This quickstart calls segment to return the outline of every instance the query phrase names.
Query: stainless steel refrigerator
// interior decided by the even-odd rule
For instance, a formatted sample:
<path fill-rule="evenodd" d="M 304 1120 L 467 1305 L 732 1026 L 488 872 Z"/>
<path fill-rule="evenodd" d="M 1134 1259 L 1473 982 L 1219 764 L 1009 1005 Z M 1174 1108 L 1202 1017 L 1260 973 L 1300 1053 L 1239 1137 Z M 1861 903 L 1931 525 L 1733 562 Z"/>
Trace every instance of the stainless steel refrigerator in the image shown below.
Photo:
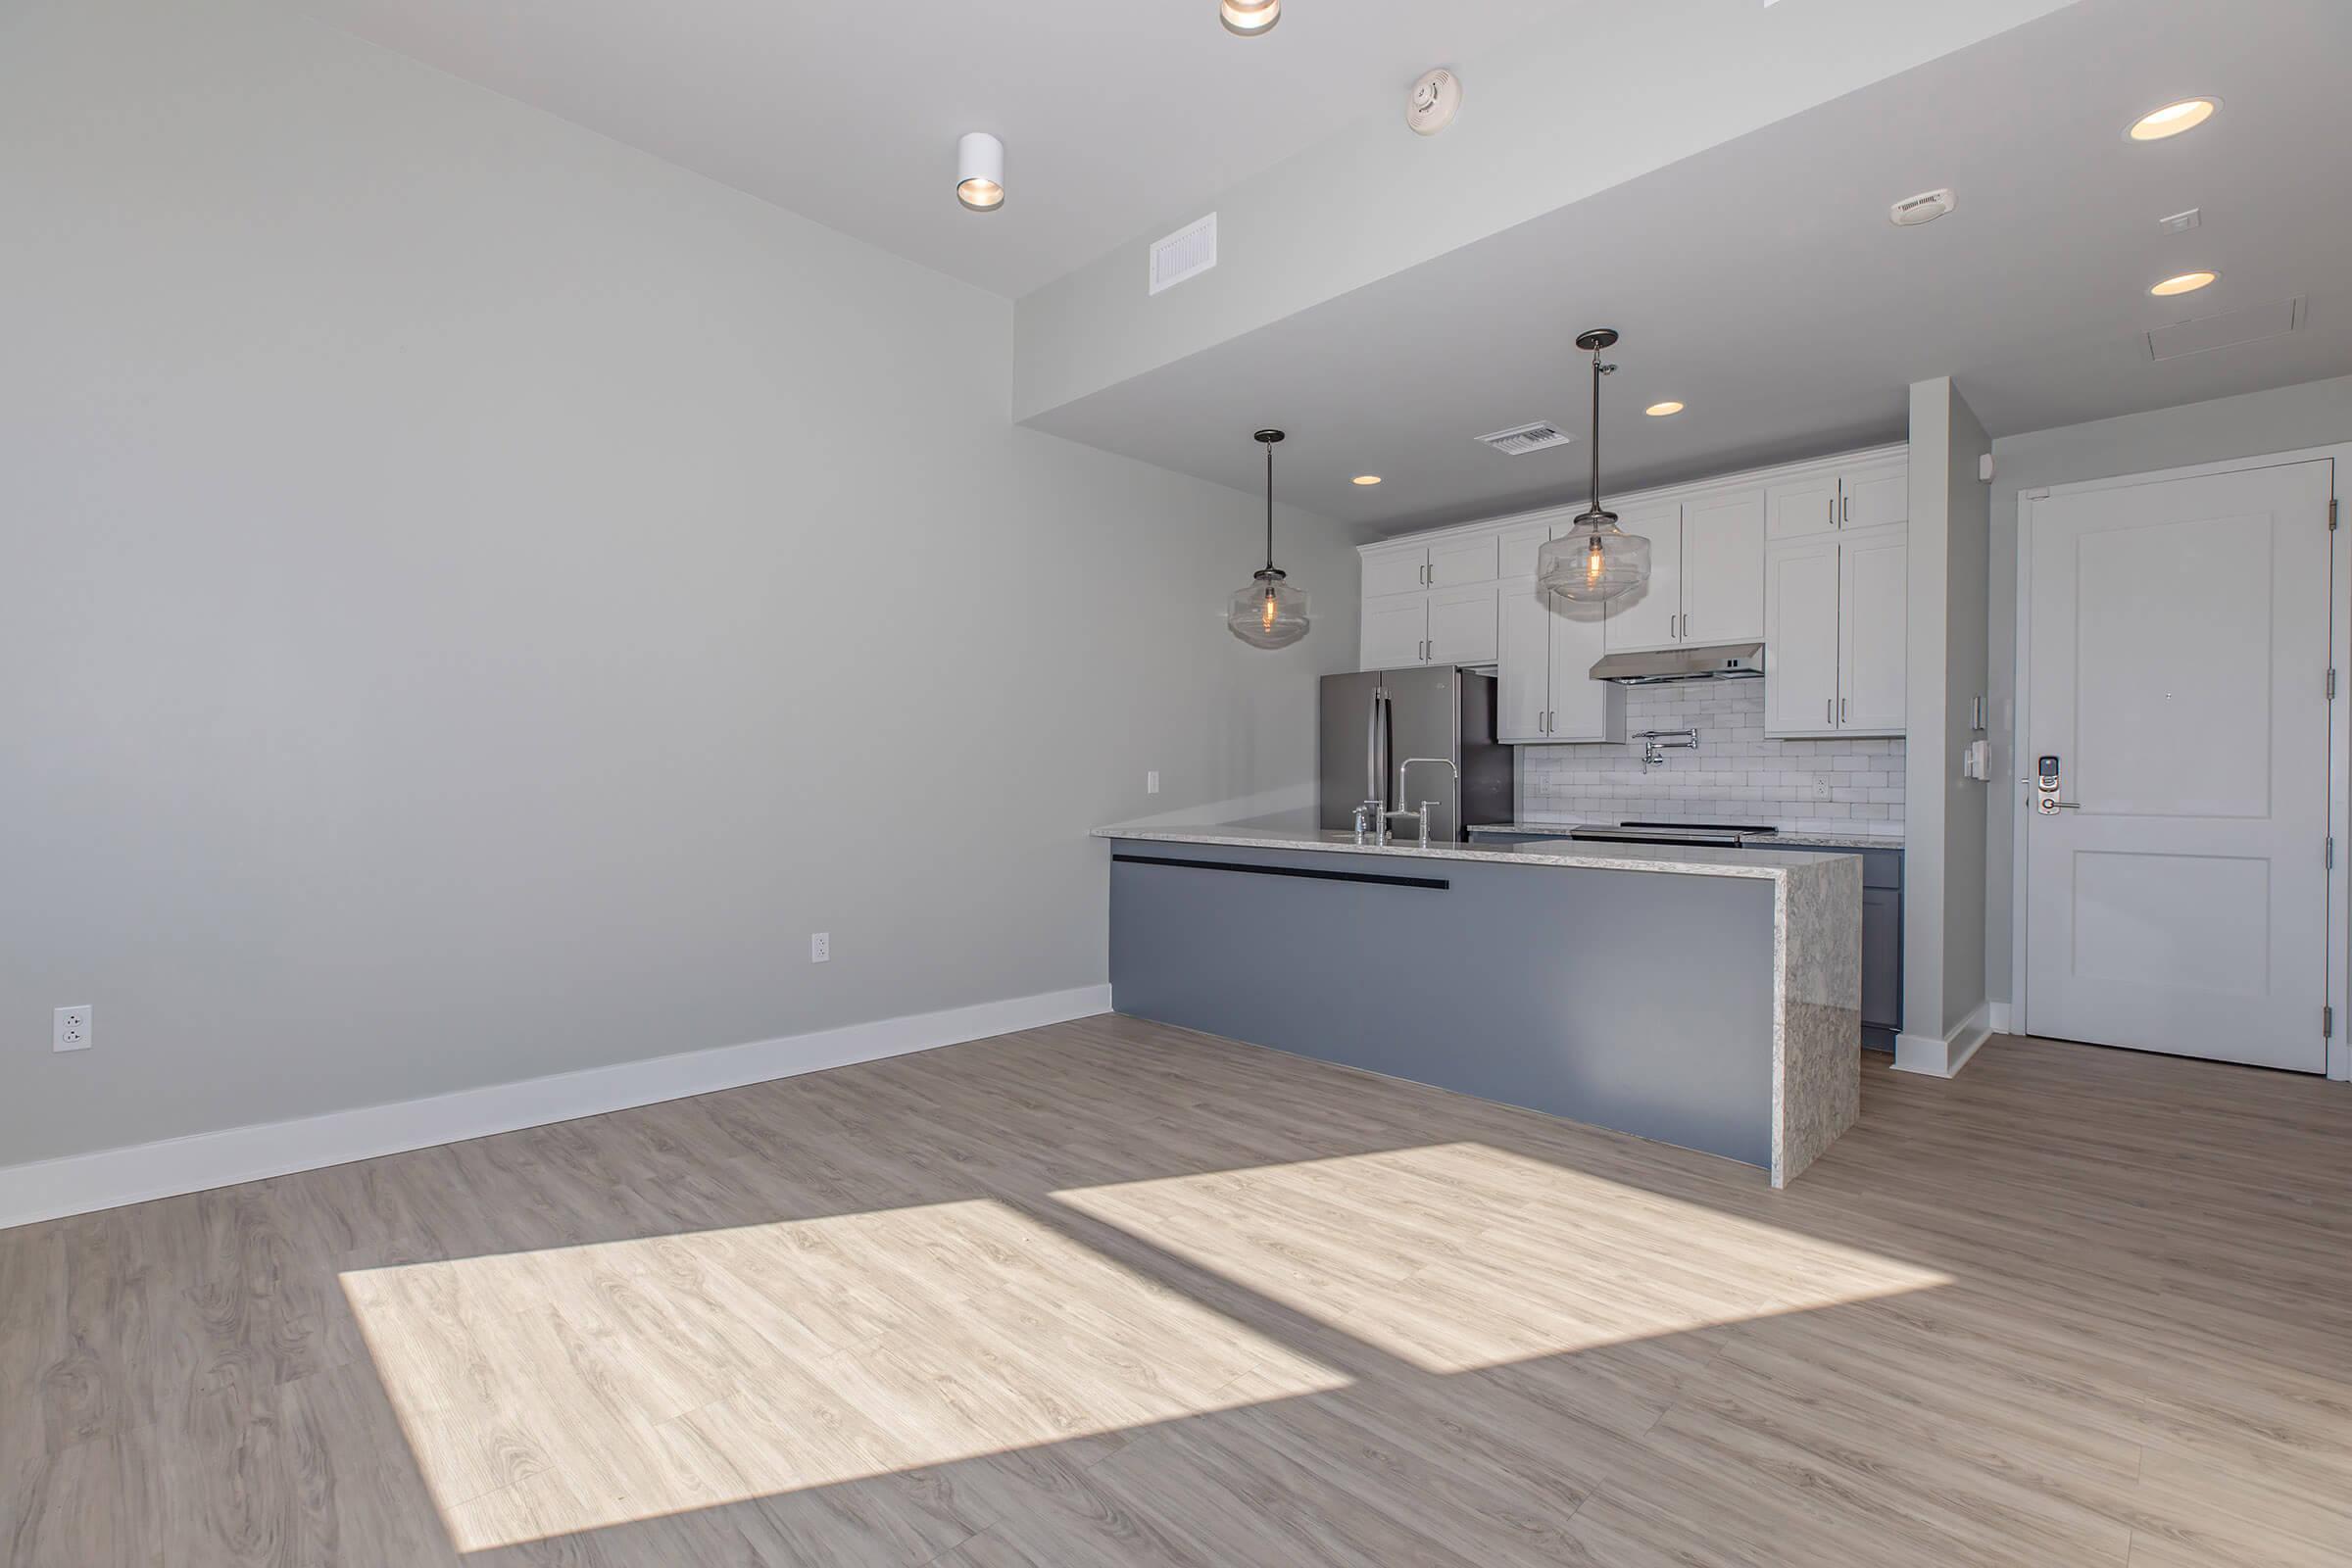
<path fill-rule="evenodd" d="M 1496 743 L 1496 679 L 1493 674 L 1452 666 L 1433 665 L 1324 676 L 1321 684 L 1319 820 L 1325 829 L 1349 829 L 1356 805 L 1378 799 L 1382 810 L 1416 809 L 1422 800 L 1438 802 L 1429 834 L 1434 841 L 1460 842 L 1468 825 L 1510 822 L 1514 817 L 1515 750 Z M 1459 790 L 1451 769 L 1431 765 L 1415 766 L 1399 791 L 1398 766 L 1415 758 L 1440 758 L 1459 769 Z M 1392 826 L 1398 837 L 1411 837 L 1418 830 L 1401 820 Z"/>

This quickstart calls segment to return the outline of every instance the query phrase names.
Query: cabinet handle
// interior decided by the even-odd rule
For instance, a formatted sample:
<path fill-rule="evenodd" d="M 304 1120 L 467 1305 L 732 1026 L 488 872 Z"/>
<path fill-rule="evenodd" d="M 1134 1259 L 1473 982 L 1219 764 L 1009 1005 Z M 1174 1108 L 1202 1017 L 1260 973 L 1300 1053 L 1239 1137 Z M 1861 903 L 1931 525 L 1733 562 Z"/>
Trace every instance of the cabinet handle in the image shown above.
<path fill-rule="evenodd" d="M 1841 498 L 1841 521 L 1850 525 L 1850 494 Z"/>
<path fill-rule="evenodd" d="M 1838 522 L 1838 495 L 1833 494 L 1829 501 L 1828 523 L 1834 527 Z"/>
<path fill-rule="evenodd" d="M 1844 722 L 1847 716 L 1847 699 L 1840 697 L 1838 702 L 1839 723 Z"/>
<path fill-rule="evenodd" d="M 1835 699 L 1825 699 L 1825 725 L 1835 725 Z"/>

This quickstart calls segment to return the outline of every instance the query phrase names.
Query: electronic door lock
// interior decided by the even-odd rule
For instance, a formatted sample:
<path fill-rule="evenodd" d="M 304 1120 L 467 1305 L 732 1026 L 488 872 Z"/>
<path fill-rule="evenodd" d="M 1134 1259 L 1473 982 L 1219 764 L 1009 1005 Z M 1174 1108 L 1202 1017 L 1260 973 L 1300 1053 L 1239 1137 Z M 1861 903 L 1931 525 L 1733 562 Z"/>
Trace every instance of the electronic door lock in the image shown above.
<path fill-rule="evenodd" d="M 2078 803 L 2061 800 L 2060 795 L 2062 785 L 2060 757 L 2053 753 L 2038 757 L 2034 783 L 2036 791 L 2036 809 L 2041 814 L 2050 815 L 2066 809 L 2079 809 Z"/>

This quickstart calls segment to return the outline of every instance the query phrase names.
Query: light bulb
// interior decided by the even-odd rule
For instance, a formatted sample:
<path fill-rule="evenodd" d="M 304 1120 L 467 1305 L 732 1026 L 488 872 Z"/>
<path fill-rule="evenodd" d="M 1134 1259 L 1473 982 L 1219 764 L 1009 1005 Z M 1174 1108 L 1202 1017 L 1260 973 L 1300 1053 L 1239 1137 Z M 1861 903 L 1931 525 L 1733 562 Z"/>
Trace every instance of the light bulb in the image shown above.
<path fill-rule="evenodd" d="M 1592 542 L 1588 552 L 1587 581 L 1589 585 L 1598 583 L 1601 579 L 1604 567 L 1604 554 L 1600 540 L 1596 536 Z"/>
<path fill-rule="evenodd" d="M 1278 602 L 1275 594 L 1270 590 L 1263 596 L 1261 621 L 1263 629 L 1269 634 L 1274 630 L 1278 615 Z"/>
<path fill-rule="evenodd" d="M 1228 31 L 1247 36 L 1260 35 L 1270 29 L 1280 19 L 1281 0 L 1220 0 L 1220 19 Z"/>

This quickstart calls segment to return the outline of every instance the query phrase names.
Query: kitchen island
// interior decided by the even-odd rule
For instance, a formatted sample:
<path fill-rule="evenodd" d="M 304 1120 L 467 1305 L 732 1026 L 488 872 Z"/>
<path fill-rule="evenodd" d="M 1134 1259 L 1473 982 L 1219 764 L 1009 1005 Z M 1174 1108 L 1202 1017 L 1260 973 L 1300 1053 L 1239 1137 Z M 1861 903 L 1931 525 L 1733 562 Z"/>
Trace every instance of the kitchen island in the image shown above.
<path fill-rule="evenodd" d="M 1111 984 L 1117 1011 L 1450 1089 L 1726 1156 L 1767 1169 L 1775 1187 L 1793 1179 L 1854 1121 L 1859 1105 L 1861 866 L 1851 854 L 1562 843 L 1377 845 L 1310 827 L 1125 825 L 1097 830 L 1109 844 Z"/>

